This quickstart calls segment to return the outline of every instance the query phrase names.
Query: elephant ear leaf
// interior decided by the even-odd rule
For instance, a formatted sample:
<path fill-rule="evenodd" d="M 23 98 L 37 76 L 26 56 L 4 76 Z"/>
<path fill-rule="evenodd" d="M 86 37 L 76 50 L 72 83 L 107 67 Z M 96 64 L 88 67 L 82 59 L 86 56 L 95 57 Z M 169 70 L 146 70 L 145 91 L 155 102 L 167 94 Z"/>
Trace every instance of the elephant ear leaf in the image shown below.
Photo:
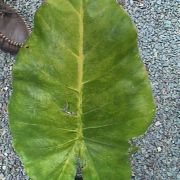
<path fill-rule="evenodd" d="M 74 180 L 79 165 L 84 180 L 124 179 L 122 180 L 130 179 L 131 171 L 130 164 L 128 160 L 128 150 L 130 146 L 128 140 L 145 132 L 153 117 L 154 113 L 154 104 L 150 84 L 144 67 L 139 55 L 137 44 L 137 32 L 127 13 L 113 0 L 46 0 L 35 15 L 35 26 L 32 34 L 23 48 L 19 52 L 13 71 L 13 92 L 9 106 L 10 125 L 15 149 L 20 156 L 27 172 L 33 180 Z"/>

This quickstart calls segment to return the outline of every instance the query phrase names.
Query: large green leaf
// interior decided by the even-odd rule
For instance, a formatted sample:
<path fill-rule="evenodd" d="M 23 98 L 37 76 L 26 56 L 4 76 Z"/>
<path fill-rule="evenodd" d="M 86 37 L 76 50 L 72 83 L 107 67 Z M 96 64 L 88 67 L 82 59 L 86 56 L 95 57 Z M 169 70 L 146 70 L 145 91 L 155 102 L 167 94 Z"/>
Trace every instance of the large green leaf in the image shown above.
<path fill-rule="evenodd" d="M 139 56 L 137 45 L 137 34 L 134 26 L 126 12 L 113 0 L 46 0 L 37 13 L 35 17 L 35 28 L 25 47 L 21 49 L 14 67 L 13 74 L 13 87 L 14 91 L 10 101 L 9 109 L 10 117 L 10 125 L 13 137 L 14 147 L 20 156 L 28 174 L 35 180 L 73 180 L 75 176 L 77 167 L 77 160 L 81 163 L 84 180 L 105 180 L 103 179 L 123 180 L 130 179 L 131 170 L 128 158 L 129 139 L 143 133 L 151 121 L 154 113 L 154 105 L 150 86 L 146 72 Z"/>

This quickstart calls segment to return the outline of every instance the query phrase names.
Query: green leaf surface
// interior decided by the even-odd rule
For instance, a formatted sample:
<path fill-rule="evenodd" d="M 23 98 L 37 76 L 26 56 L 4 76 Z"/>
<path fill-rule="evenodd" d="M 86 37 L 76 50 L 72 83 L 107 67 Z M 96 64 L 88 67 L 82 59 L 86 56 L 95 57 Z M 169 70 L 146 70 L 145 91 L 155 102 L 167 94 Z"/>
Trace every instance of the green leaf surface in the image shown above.
<path fill-rule="evenodd" d="M 82 172 L 84 180 L 123 180 L 130 179 L 131 173 L 130 164 L 128 160 L 128 140 L 145 132 L 153 117 L 154 113 L 154 104 L 150 84 L 143 64 L 139 56 L 137 44 L 137 32 L 127 13 L 113 0 L 46 0 L 35 15 L 35 28 L 25 47 L 20 50 L 13 71 L 13 92 L 9 106 L 10 125 L 13 137 L 14 147 L 20 156 L 28 174 L 34 180 L 73 180 L 76 174 L 78 158 L 82 167 Z"/>

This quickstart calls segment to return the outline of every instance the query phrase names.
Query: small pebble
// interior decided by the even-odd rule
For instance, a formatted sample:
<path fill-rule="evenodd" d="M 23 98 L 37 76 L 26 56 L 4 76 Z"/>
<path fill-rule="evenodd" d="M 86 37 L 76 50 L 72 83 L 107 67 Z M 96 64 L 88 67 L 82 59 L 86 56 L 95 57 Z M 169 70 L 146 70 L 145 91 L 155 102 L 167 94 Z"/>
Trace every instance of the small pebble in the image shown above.
<path fill-rule="evenodd" d="M 3 168 L 1 169 L 6 170 L 6 166 L 5 165 L 1 167 Z"/>
<path fill-rule="evenodd" d="M 171 26 L 171 21 L 167 20 L 165 20 L 164 23 L 164 27 L 166 28 L 170 28 Z"/>
<path fill-rule="evenodd" d="M 155 126 L 157 126 L 161 125 L 161 124 L 158 120 L 156 123 L 155 121 Z"/>
<path fill-rule="evenodd" d="M 161 152 L 162 151 L 161 147 L 159 147 L 157 148 L 158 152 Z"/>
<path fill-rule="evenodd" d="M 0 174 L 0 180 L 5 180 L 5 178 L 3 174 Z"/>

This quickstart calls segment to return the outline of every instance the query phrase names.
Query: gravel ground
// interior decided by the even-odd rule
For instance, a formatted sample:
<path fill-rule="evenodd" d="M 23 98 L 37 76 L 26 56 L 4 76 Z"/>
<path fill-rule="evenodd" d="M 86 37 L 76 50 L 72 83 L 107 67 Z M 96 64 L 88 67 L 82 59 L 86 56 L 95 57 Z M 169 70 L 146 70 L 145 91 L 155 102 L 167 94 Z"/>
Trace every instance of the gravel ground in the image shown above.
<path fill-rule="evenodd" d="M 180 141 L 178 136 L 180 125 L 180 60 L 178 59 L 180 56 L 180 20 L 178 20 L 178 16 L 180 16 L 180 0 L 144 0 L 144 2 L 136 0 L 125 0 L 125 7 L 131 15 L 139 30 L 139 46 L 142 57 L 149 73 L 157 106 L 157 114 L 152 124 L 147 131 L 144 136 L 135 139 L 131 141 L 141 149 L 131 157 L 133 172 L 132 179 L 143 180 L 176 180 L 180 179 L 178 159 L 180 156 L 178 149 L 180 145 Z M 11 136 L 8 125 L 7 106 L 8 99 L 11 93 L 11 72 L 15 57 L 1 51 L 0 52 L 0 134 L 0 180 L 25 180 L 29 179 L 25 174 L 23 168 L 19 159 L 12 147 Z M 6 2 L 11 4 L 22 13 L 31 26 L 32 24 L 32 18 L 35 11 L 42 1 L 43 0 L 10 0 Z"/>

